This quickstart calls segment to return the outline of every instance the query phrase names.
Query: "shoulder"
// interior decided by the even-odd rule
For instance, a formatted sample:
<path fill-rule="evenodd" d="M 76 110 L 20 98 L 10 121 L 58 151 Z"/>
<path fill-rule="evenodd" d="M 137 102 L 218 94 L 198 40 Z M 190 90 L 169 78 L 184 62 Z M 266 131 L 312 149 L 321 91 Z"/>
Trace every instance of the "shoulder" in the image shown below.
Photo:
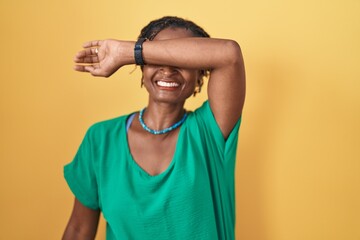
<path fill-rule="evenodd" d="M 205 127 L 205 125 L 213 127 L 217 127 L 217 123 L 216 122 L 208 100 L 206 100 L 201 106 L 194 111 L 189 113 L 188 118 L 189 118 L 189 122 L 199 122 L 197 123 L 204 127 Z"/>
<path fill-rule="evenodd" d="M 130 114 L 126 114 L 128 115 L 124 115 L 116 117 L 111 119 L 100 121 L 91 125 L 87 131 L 86 135 L 91 138 L 97 138 L 118 132 L 125 124 L 127 119 Z"/>
<path fill-rule="evenodd" d="M 202 105 L 193 111 L 189 111 L 188 114 L 189 117 L 192 118 L 197 118 L 207 114 L 211 113 L 210 104 L 209 106 L 209 101 L 207 100 L 205 101 L 204 101 Z"/>
<path fill-rule="evenodd" d="M 195 130 L 195 129 L 201 133 L 199 134 L 203 133 L 208 136 L 212 136 L 212 138 L 216 139 L 222 142 L 227 140 L 225 139 L 223 135 L 218 123 L 217 122 L 208 100 L 206 100 L 202 105 L 193 112 L 189 113 L 188 119 L 187 121 L 187 125 L 190 129 Z M 234 135 L 235 134 L 237 136 L 241 121 L 241 116 L 233 128 L 230 132 L 230 134 Z"/>

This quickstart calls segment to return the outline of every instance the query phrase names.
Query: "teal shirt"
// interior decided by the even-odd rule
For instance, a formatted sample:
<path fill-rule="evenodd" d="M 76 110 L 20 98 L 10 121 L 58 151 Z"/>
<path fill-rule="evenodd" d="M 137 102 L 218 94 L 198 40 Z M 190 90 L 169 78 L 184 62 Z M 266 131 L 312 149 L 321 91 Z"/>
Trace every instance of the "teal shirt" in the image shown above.
<path fill-rule="evenodd" d="M 227 140 L 225 141 L 212 113 L 207 100 L 200 108 L 188 115 L 180 130 L 173 159 L 167 169 L 159 175 L 153 176 L 149 175 L 133 160 L 129 149 L 126 132 L 126 121 L 129 115 L 120 117 L 95 124 L 88 131 L 73 161 L 64 167 L 64 174 L 69 186 L 78 200 L 84 205 L 92 209 L 101 209 L 107 224 L 107 240 L 131 239 L 138 240 L 155 239 L 159 240 L 188 239 L 199 239 L 203 240 L 218 239 L 234 239 L 235 209 L 234 173 L 238 134 L 240 120 L 238 121 Z"/>

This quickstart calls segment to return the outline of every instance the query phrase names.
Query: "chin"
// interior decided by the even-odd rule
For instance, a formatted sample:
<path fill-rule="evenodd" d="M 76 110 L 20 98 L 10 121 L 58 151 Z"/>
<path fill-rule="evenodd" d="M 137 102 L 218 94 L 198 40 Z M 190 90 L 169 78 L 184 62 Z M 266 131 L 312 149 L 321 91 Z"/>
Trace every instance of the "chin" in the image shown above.
<path fill-rule="evenodd" d="M 162 94 L 160 95 L 154 96 L 150 96 L 149 100 L 158 103 L 175 104 L 184 104 L 188 97 L 181 96 L 181 97 L 168 94 Z"/>

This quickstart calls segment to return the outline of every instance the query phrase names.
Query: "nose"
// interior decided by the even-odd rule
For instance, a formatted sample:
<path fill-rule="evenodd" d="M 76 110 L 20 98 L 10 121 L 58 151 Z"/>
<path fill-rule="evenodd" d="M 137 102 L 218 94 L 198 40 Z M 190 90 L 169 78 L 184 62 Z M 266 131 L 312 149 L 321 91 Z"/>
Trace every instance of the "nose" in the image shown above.
<path fill-rule="evenodd" d="M 162 74 L 166 76 L 170 76 L 177 73 L 178 71 L 179 70 L 175 67 L 171 66 L 159 66 L 159 70 L 161 73 Z"/>

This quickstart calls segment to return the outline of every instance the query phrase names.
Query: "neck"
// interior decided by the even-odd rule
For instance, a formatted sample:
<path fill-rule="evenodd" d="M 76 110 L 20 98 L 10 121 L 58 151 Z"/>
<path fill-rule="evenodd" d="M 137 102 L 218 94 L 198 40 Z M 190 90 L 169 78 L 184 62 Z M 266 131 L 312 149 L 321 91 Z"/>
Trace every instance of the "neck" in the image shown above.
<path fill-rule="evenodd" d="M 171 126 L 175 123 L 182 119 L 185 113 L 185 111 L 183 107 L 183 104 L 172 105 L 168 104 L 149 104 L 147 107 L 145 113 L 144 111 L 143 119 L 147 126 L 152 129 L 162 129 L 167 128 Z"/>

